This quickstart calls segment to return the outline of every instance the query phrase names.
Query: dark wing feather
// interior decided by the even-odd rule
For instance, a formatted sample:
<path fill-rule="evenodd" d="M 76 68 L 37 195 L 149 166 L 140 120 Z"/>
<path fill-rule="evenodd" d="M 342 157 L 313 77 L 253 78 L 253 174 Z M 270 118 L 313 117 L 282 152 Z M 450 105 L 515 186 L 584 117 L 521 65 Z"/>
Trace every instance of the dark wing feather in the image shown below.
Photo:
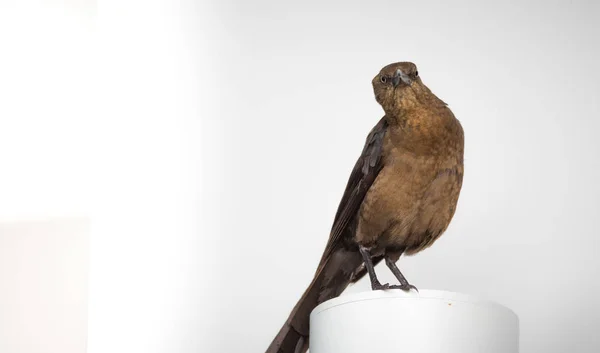
<path fill-rule="evenodd" d="M 381 158 L 383 147 L 383 141 L 388 125 L 384 116 L 371 131 L 368 136 L 363 150 L 352 171 L 334 219 L 328 242 L 320 262 L 319 268 L 331 254 L 340 241 L 344 232 L 348 227 L 356 216 L 363 200 L 368 190 L 372 185 L 383 165 Z"/>

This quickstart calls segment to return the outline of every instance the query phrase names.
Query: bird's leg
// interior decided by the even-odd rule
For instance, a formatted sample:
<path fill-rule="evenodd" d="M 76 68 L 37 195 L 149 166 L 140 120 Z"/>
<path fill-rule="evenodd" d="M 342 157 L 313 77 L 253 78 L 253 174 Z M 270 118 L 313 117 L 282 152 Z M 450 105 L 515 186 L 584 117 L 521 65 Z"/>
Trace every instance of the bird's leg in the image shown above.
<path fill-rule="evenodd" d="M 382 285 L 379 281 L 376 275 L 371 257 L 368 249 L 361 245 L 359 245 L 359 250 L 361 254 L 370 278 L 372 290 L 380 290 L 389 288 L 389 284 Z"/>
<path fill-rule="evenodd" d="M 418 293 L 418 289 L 414 286 L 410 284 L 409 283 L 399 269 L 393 260 L 387 254 L 385 257 L 386 264 L 400 283 L 400 285 L 393 285 L 388 288 L 393 289 L 401 289 L 407 291 L 411 289 L 415 289 Z"/>

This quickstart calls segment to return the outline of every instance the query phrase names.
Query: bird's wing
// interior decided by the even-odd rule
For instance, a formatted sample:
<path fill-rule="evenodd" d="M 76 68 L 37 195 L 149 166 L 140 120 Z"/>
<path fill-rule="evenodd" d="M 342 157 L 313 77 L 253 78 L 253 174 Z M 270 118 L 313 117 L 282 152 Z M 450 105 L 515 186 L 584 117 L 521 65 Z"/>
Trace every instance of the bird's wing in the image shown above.
<path fill-rule="evenodd" d="M 348 227 L 356 216 L 363 200 L 368 190 L 372 185 L 383 165 L 381 156 L 382 154 L 384 138 L 388 125 L 384 116 L 371 131 L 367 137 L 364 148 L 351 173 L 345 190 L 334 219 L 329 239 L 322 257 L 319 268 L 331 254 L 340 241 L 343 233 Z"/>

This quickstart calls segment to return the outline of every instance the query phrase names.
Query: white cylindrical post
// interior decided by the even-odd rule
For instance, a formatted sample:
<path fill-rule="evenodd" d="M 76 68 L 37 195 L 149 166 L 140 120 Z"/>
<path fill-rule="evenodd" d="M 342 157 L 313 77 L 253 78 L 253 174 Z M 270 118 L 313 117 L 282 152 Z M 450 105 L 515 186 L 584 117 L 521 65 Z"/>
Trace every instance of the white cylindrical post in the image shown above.
<path fill-rule="evenodd" d="M 365 292 L 341 296 L 325 302 L 315 308 L 310 317 L 310 353 L 363 353 L 367 352 L 412 353 L 518 353 L 519 345 L 519 324 L 517 315 L 506 307 L 466 295 L 450 292 L 427 290 L 407 293 L 399 290 Z"/>

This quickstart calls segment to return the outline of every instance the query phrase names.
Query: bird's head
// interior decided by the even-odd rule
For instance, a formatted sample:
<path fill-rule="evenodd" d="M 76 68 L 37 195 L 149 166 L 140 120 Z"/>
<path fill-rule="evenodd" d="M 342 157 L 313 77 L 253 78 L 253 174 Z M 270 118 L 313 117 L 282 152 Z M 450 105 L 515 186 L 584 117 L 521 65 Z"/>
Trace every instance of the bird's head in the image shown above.
<path fill-rule="evenodd" d="M 376 100 L 383 108 L 388 113 L 392 113 L 415 98 L 424 87 L 419 76 L 416 65 L 410 62 L 397 62 L 386 66 L 373 78 L 372 82 Z"/>

